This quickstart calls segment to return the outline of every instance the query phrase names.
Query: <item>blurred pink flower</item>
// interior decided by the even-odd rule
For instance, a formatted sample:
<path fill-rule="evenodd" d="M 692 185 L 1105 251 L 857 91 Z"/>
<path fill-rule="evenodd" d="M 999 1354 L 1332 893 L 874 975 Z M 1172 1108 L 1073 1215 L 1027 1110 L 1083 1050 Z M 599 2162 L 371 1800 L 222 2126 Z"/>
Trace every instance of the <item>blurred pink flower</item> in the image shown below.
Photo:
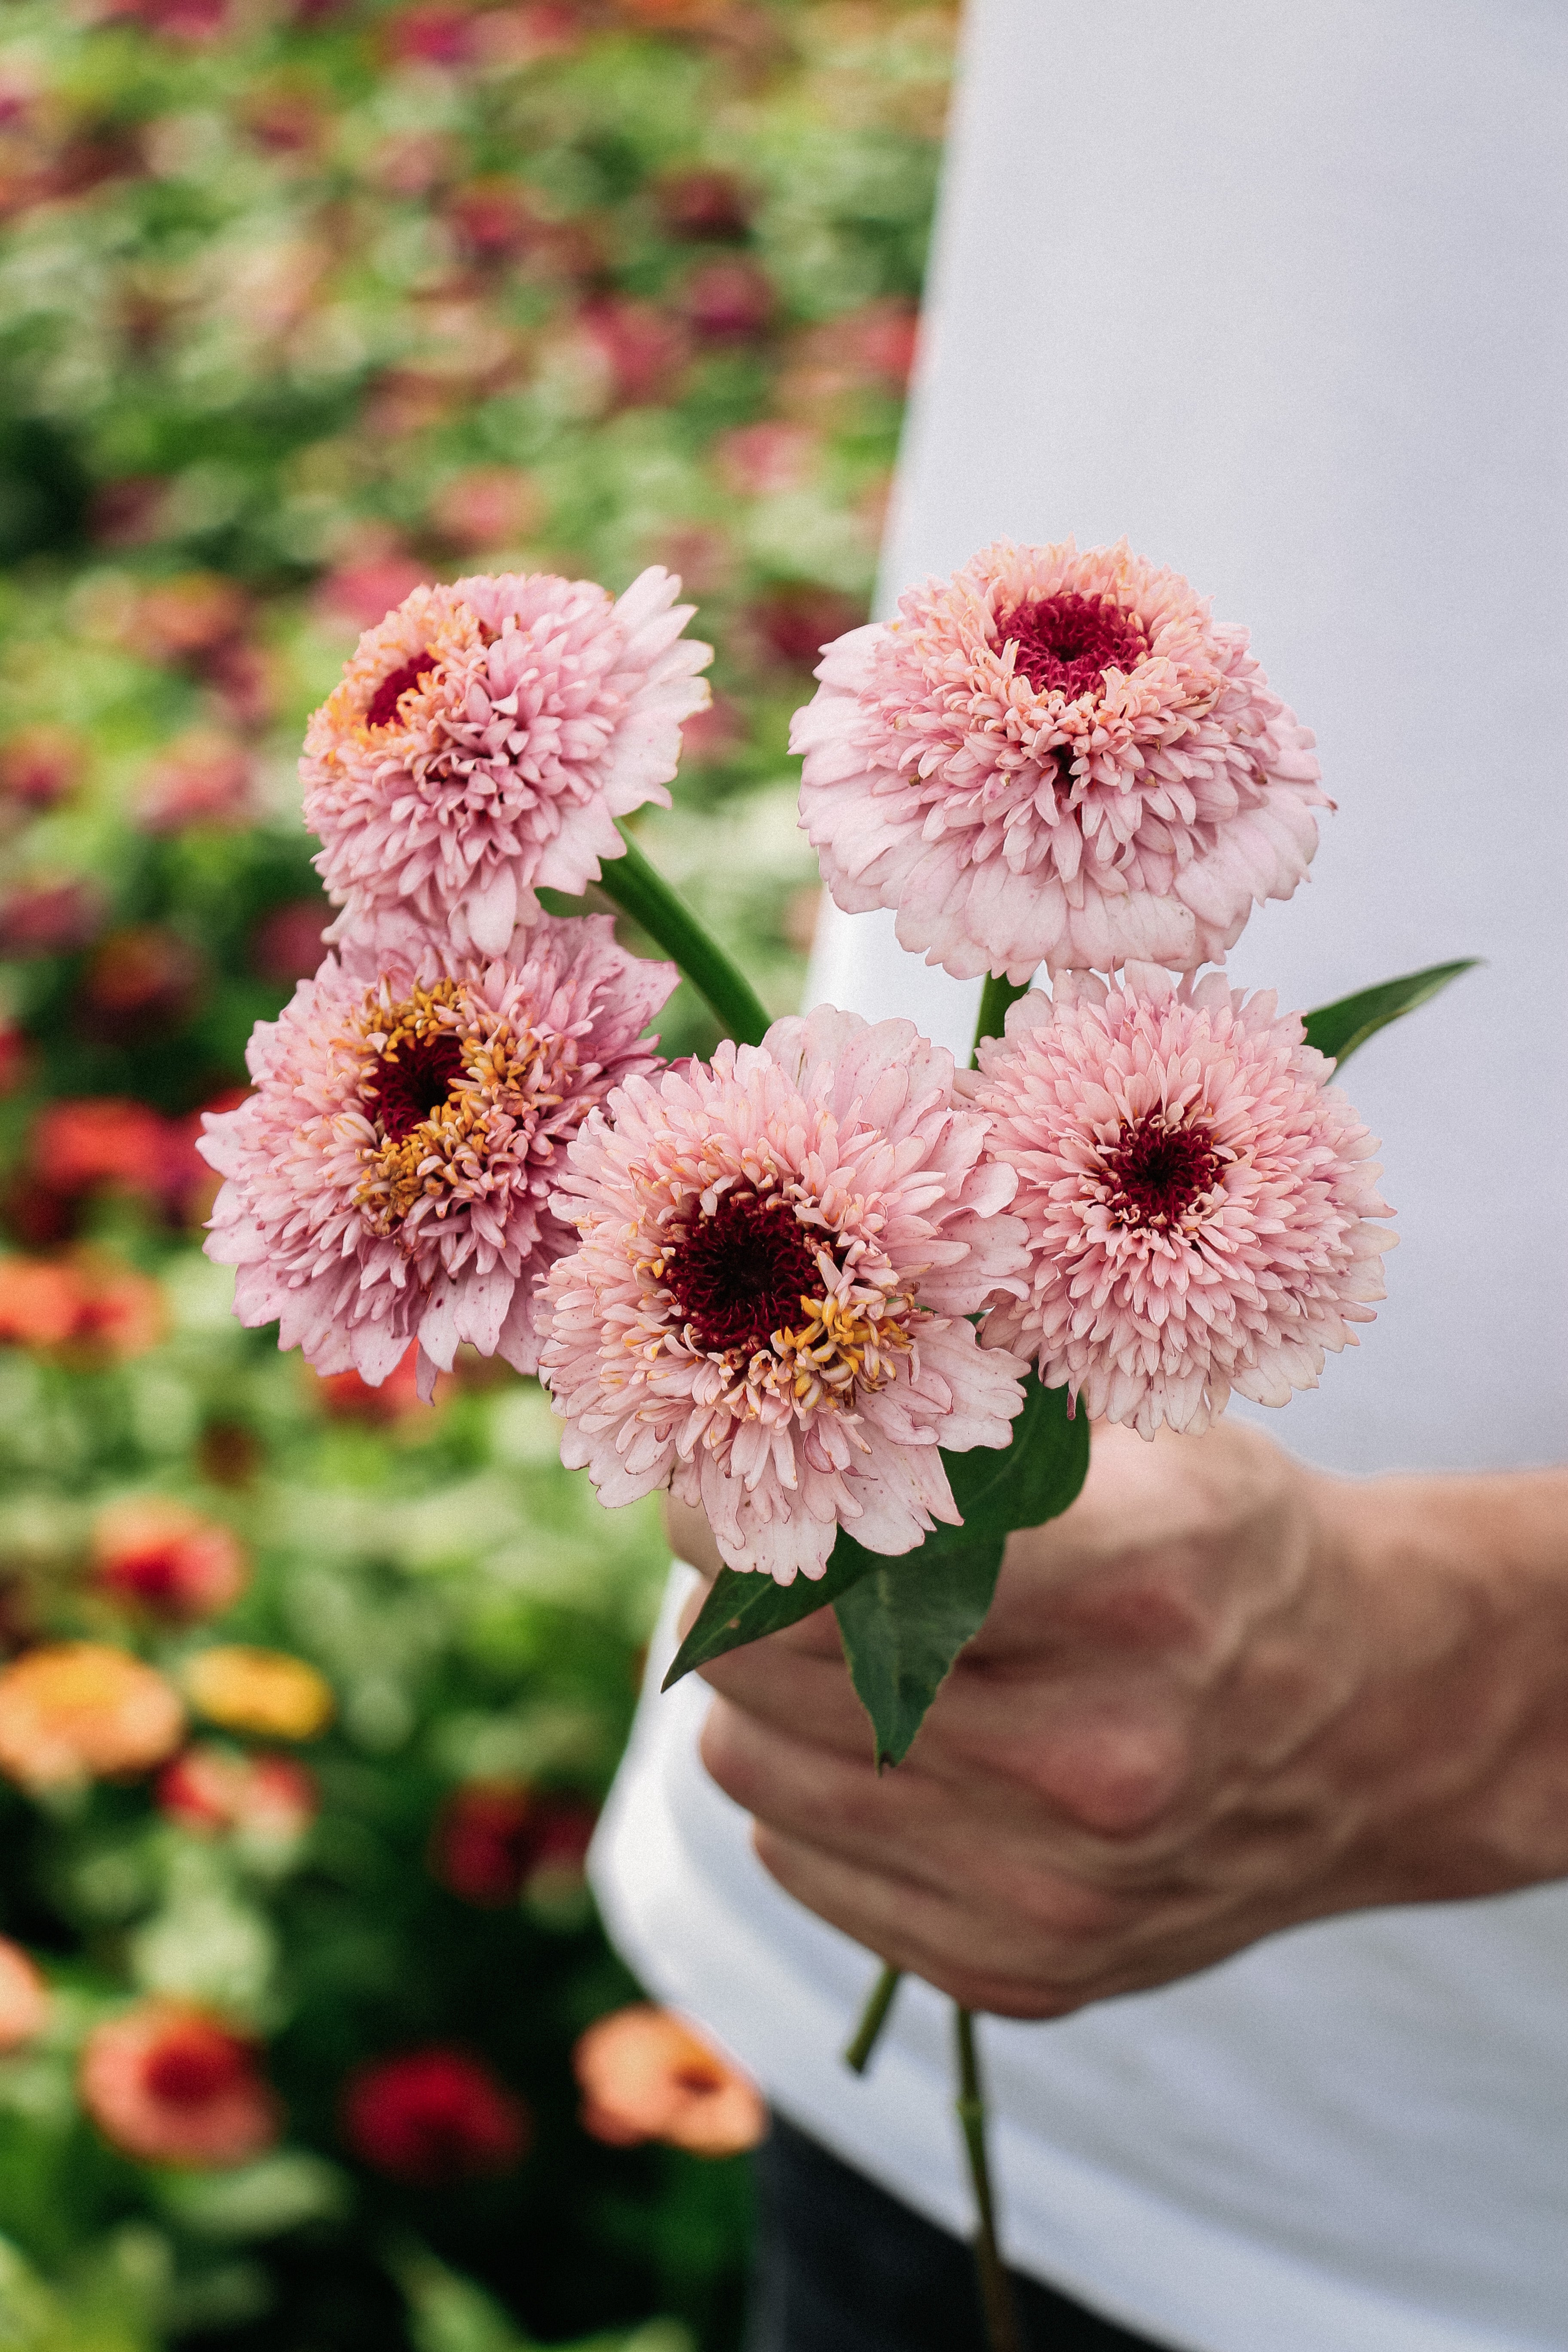
<path fill-rule="evenodd" d="M 211 730 L 193 730 L 171 741 L 150 767 L 137 795 L 134 814 L 144 830 L 157 834 L 178 831 L 198 824 L 239 828 L 256 822 L 255 764 L 247 748 L 235 738 Z"/>
<path fill-rule="evenodd" d="M 431 520 L 447 543 L 468 553 L 514 544 L 538 525 L 543 506 L 534 478 L 520 468 L 503 466 L 474 467 L 449 478 L 432 499 Z"/>
<path fill-rule="evenodd" d="M 425 1396 L 464 1339 L 531 1372 L 535 1365 L 534 1286 L 573 1237 L 546 1204 L 565 1141 L 619 1077 L 656 1067 L 657 1055 L 638 1035 L 675 983 L 673 966 L 634 960 L 616 945 L 609 918 L 540 919 L 504 958 L 472 962 L 406 922 L 327 960 L 274 1024 L 258 1024 L 247 1055 L 257 1091 L 235 1111 L 207 1119 L 203 1155 L 226 1179 L 213 1211 L 208 1255 L 238 1267 L 235 1311 L 247 1327 L 280 1320 L 279 1346 L 299 1347 L 321 1373 L 356 1371 L 374 1387 L 393 1372 L 416 1338 Z"/>
<path fill-rule="evenodd" d="M 14 887 L 0 902 L 0 960 L 21 960 L 76 951 L 89 943 L 98 931 L 105 916 L 105 897 L 99 884 L 86 877 L 73 877 L 56 880 L 39 880 Z"/>
<path fill-rule="evenodd" d="M 289 986 L 315 973 L 326 951 L 322 937 L 332 910 L 323 895 L 311 898 L 288 900 L 271 908 L 256 924 L 249 939 L 248 955 L 251 967 L 260 977 L 276 985 Z"/>
<path fill-rule="evenodd" d="M 999 1287 L 1021 1287 L 1024 1229 L 1003 1211 L 1016 1180 L 983 1156 L 985 1124 L 954 1104 L 952 1059 L 899 1020 L 874 1024 L 823 1007 L 805 1018 L 774 1022 L 760 1048 L 721 1044 L 710 1066 L 694 1063 L 622 1085 L 573 1143 L 553 1201 L 582 1237 L 545 1286 L 551 1326 L 540 1365 L 563 1421 L 563 1461 L 587 1469 L 605 1503 L 618 1506 L 662 1486 L 705 1509 L 726 1562 L 785 1582 L 823 1574 L 840 1525 L 879 1554 L 910 1550 L 938 1520 L 960 1523 L 937 1447 L 1005 1446 L 1022 1399 L 1019 1361 L 980 1350 L 969 1318 Z"/>
<path fill-rule="evenodd" d="M 779 420 L 767 420 L 734 429 L 721 436 L 713 449 L 717 467 L 725 486 L 742 497 L 759 497 L 799 488 L 811 479 L 821 460 L 823 436 L 806 425 Z"/>
<path fill-rule="evenodd" d="M 321 581 L 315 593 L 315 603 L 324 621 L 365 631 L 428 581 L 428 568 L 395 548 L 353 553 Z"/>
<path fill-rule="evenodd" d="M 757 262 L 739 255 L 704 261 L 691 273 L 681 293 L 681 310 L 695 336 L 704 343 L 727 344 L 754 341 L 767 331 L 776 310 L 777 298 L 771 281 Z"/>
<path fill-rule="evenodd" d="M 79 2078 L 82 2105 L 111 2145 L 142 2162 L 210 2168 L 239 2166 L 263 2152 L 277 2138 L 280 2118 L 277 2098 L 258 2072 L 255 2042 L 204 2009 L 174 2000 L 152 1998 L 94 2027 L 82 2050 Z"/>
<path fill-rule="evenodd" d="M 652 566 L 616 603 L 597 584 L 542 575 L 477 576 L 415 593 L 362 639 L 342 682 L 310 722 L 301 765 L 306 822 L 324 844 L 316 862 L 330 892 L 345 910 L 334 930 L 342 937 L 385 909 L 406 909 L 450 936 L 459 950 L 500 953 L 540 884 L 579 894 L 624 847 L 614 821 L 652 800 L 665 806 L 679 759 L 680 720 L 707 703 L 709 648 L 681 636 L 693 608 L 675 604 L 679 580 Z"/>
<path fill-rule="evenodd" d="M 834 898 L 847 911 L 896 908 L 900 942 L 962 978 L 994 971 L 1026 982 L 1037 968 L 1110 970 L 1133 958 L 1186 970 L 1225 955 L 1257 901 L 1289 897 L 1304 877 L 1318 840 L 1313 807 L 1326 805 L 1310 736 L 1268 686 L 1240 628 L 1216 624 L 1187 582 L 1117 547 L 1079 552 L 1070 541 L 1049 548 L 989 547 L 951 580 L 907 591 L 895 622 L 853 631 L 826 651 L 818 694 L 795 719 L 791 747 L 804 754 L 801 817 Z"/>
<path fill-rule="evenodd" d="M 619 406 L 639 406 L 668 398 L 674 379 L 689 356 L 688 341 L 679 322 L 658 306 L 629 297 L 600 294 L 583 303 L 577 314 L 578 326 L 597 354 L 610 379 L 605 396 Z"/>
<path fill-rule="evenodd" d="M 983 1326 L 983 1341 L 1035 1358 L 1047 1386 L 1067 1385 L 1091 1416 L 1126 1423 L 1151 1438 L 1160 1424 L 1201 1431 L 1222 1411 L 1232 1391 L 1264 1404 L 1284 1404 L 1293 1389 L 1315 1386 L 1327 1351 L 1356 1343 L 1352 1325 L 1369 1321 L 1384 1289 L 1379 1256 L 1396 1238 L 1373 1221 L 1391 1214 L 1376 1192 L 1375 1142 L 1328 1077 L 1332 1066 L 1305 1044 L 1299 1016 L 1278 1016 L 1274 994 L 1231 992 L 1218 972 L 1174 985 L 1166 972 L 1137 967 L 1114 989 L 1086 974 L 1058 982 L 1054 1000 L 1033 991 L 1008 1013 L 1005 1037 L 982 1046 L 979 1075 L 961 1085 L 993 1121 L 986 1150 L 1018 1176 L 1014 1209 L 1028 1229 L 1030 1279 L 1026 1295 L 994 1305 Z"/>

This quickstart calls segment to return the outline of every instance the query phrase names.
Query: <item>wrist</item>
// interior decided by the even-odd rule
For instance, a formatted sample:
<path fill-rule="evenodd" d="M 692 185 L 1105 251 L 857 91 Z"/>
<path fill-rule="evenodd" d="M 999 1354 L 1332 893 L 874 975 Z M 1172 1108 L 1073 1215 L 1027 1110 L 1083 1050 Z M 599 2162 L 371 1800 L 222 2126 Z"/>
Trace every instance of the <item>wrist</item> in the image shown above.
<path fill-rule="evenodd" d="M 1568 1473 L 1542 1472 L 1479 1476 L 1321 1481 L 1320 1505 L 1330 1539 L 1343 1562 L 1360 1651 L 1360 1691 L 1340 1725 L 1341 1769 L 1358 1824 L 1347 1866 L 1367 1885 L 1362 1903 L 1458 1899 L 1504 1891 L 1568 1874 Z"/>

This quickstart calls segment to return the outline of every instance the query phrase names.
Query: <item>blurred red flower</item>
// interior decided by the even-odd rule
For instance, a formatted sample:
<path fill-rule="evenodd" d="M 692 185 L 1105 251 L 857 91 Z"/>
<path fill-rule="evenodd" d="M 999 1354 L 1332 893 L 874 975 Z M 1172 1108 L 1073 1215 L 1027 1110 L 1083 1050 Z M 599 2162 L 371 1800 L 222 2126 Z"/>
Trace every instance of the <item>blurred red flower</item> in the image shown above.
<path fill-rule="evenodd" d="M 129 1498 L 102 1509 L 94 1525 L 92 1542 L 95 1579 L 101 1591 L 159 1618 L 181 1623 L 200 1622 L 227 1610 L 244 1590 L 249 1572 L 244 1546 L 226 1526 L 210 1519 L 172 1497 L 147 1496 Z"/>
<path fill-rule="evenodd" d="M 0 959 L 19 960 L 77 951 L 97 934 L 106 912 L 104 896 L 98 885 L 83 877 L 74 877 L 21 885 L 8 892 L 0 903 Z"/>
<path fill-rule="evenodd" d="M 158 1283 L 116 1260 L 84 1250 L 68 1257 L 49 1259 L 14 1255 L 0 1257 L 0 1342 L 43 1349 L 66 1345 L 89 1361 L 127 1360 L 157 1344 L 166 1330 L 166 1307 Z"/>
<path fill-rule="evenodd" d="M 39 1112 L 28 1145 L 30 1165 L 39 1181 L 56 1193 L 69 1196 L 102 1187 L 158 1193 L 164 1185 L 171 1147 L 171 1125 L 147 1105 L 122 1097 L 78 1097 L 48 1104 Z"/>
<path fill-rule="evenodd" d="M 157 1782 L 157 1801 L 164 1815 L 190 1830 L 211 1835 L 236 1832 L 249 1843 L 279 1850 L 294 1845 L 314 1820 L 320 1803 L 315 1776 L 290 1757 L 275 1753 L 251 1755 L 212 1742 L 198 1742 L 188 1748 L 165 1767 Z"/>
<path fill-rule="evenodd" d="M 139 924 L 111 931 L 98 943 L 83 974 L 79 1018 L 85 1034 L 111 1044 L 132 1044 L 181 1029 L 195 1009 L 206 974 L 201 954 L 190 941 L 164 925 Z"/>
<path fill-rule="evenodd" d="M 669 236 L 689 241 L 725 241 L 742 239 L 749 233 L 752 196 L 734 173 L 717 169 L 698 168 L 668 175 L 658 186 L 657 202 L 662 224 Z"/>
<path fill-rule="evenodd" d="M 211 42 L 226 29 L 229 0 L 98 0 L 96 15 L 103 22 L 133 21 L 163 37 L 190 43 Z"/>
<path fill-rule="evenodd" d="M 519 1782 L 478 1781 L 454 1790 L 437 1815 L 430 1846 L 430 1866 L 436 1878 L 461 1899 L 488 1907 L 504 1907 L 542 1882 L 550 1895 L 580 1885 L 597 1813 L 584 1800 L 567 1792 L 537 1791 Z"/>
<path fill-rule="evenodd" d="M 434 2046 L 373 2063 L 351 2078 L 343 2100 L 344 2134 L 353 2151 L 365 2164 L 395 2179 L 425 2187 L 450 2185 L 469 2178 L 508 2172 L 521 2159 L 532 2138 L 531 2120 L 522 2102 L 502 2085 L 487 2067 L 453 2047 Z"/>
<path fill-rule="evenodd" d="M 714 459 L 725 485 L 740 496 L 754 497 L 798 488 L 807 482 L 817 469 L 822 447 L 822 435 L 809 426 L 781 420 L 766 420 L 721 435 L 714 446 Z"/>
<path fill-rule="evenodd" d="M 679 322 L 653 303 L 616 296 L 600 296 L 584 302 L 577 315 L 580 325 L 608 366 L 616 404 L 634 407 L 652 403 L 668 394 L 673 378 L 688 359 L 688 345 Z"/>
<path fill-rule="evenodd" d="M 809 583 L 784 583 L 762 594 L 750 608 L 749 618 L 769 652 L 790 667 L 808 670 L 814 668 L 825 646 L 865 620 L 865 604 L 826 586 Z"/>
<path fill-rule="evenodd" d="M 231 2168 L 251 2160 L 277 2139 L 280 2118 L 277 2098 L 259 2073 L 256 2043 L 201 2007 L 153 1998 L 95 2027 L 83 2047 L 78 2080 L 82 2104 L 110 2145 L 144 2163 Z"/>
<path fill-rule="evenodd" d="M 417 1343 L 412 1343 L 395 1370 L 377 1388 L 370 1385 L 354 1370 L 324 1376 L 308 1370 L 308 1379 L 328 1413 L 333 1418 L 384 1423 L 426 1410 L 417 1394 Z"/>
<path fill-rule="evenodd" d="M 768 329 L 777 305 L 773 283 L 756 262 L 737 255 L 706 261 L 692 272 L 682 291 L 681 311 L 700 341 L 710 343 L 731 343 L 755 340 Z"/>
<path fill-rule="evenodd" d="M 386 27 L 387 47 L 395 61 L 457 67 L 468 61 L 472 52 L 473 11 L 462 5 L 443 5 L 441 0 L 424 0 L 424 4 L 406 7 L 392 18 Z"/>
<path fill-rule="evenodd" d="M 333 912 L 323 893 L 314 898 L 289 900 L 273 908 L 258 920 L 249 938 L 249 961 L 258 976 L 278 986 L 289 986 L 317 971 L 327 952 L 321 937 Z"/>
<path fill-rule="evenodd" d="M 463 257 L 472 263 L 490 265 L 515 261 L 530 247 L 539 225 L 522 191 L 514 182 L 497 174 L 472 181 L 448 193 L 443 208 Z"/>
<path fill-rule="evenodd" d="M 0 744 L 0 796 L 27 809 L 50 807 L 74 790 L 85 773 L 89 747 L 85 738 L 73 730 L 42 721 L 17 730 Z"/>
<path fill-rule="evenodd" d="M 0 1097 L 16 1092 L 29 1079 L 33 1066 L 32 1049 L 25 1032 L 0 1015 Z"/>

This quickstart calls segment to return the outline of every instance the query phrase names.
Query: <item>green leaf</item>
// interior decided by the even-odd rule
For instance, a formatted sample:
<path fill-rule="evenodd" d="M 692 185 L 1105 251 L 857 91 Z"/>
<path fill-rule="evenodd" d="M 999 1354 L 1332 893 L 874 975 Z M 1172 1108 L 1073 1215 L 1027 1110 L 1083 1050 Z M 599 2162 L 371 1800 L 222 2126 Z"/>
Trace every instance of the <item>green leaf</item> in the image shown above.
<path fill-rule="evenodd" d="M 968 1546 L 980 1534 L 1007 1533 L 1041 1525 L 1068 1508 L 1081 1488 L 1089 1466 L 1089 1437 L 1087 1415 L 1069 1415 L 1069 1393 L 1066 1388 L 1046 1390 L 1032 1369 L 1024 1379 L 1025 1406 L 1013 1424 L 1012 1444 L 1004 1449 L 977 1448 L 961 1454 L 943 1453 L 942 1458 L 964 1527 L 937 1529 L 921 1549 L 921 1557 L 931 1558 L 934 1545 L 952 1549 Z"/>
<path fill-rule="evenodd" d="M 1307 1042 L 1342 1066 L 1351 1054 L 1382 1028 L 1431 999 L 1460 974 L 1478 966 L 1479 959 L 1467 958 L 1431 967 L 1381 983 L 1314 1010 L 1305 1016 Z"/>
<path fill-rule="evenodd" d="M 834 1605 L 854 1686 L 872 1722 L 877 1766 L 901 1761 L 959 1652 L 982 1625 L 993 1598 L 1006 1538 L 999 1531 L 932 1560 L 931 1542 L 898 1559 L 879 1560 Z"/>
<path fill-rule="evenodd" d="M 1014 1423 L 1011 1445 L 942 1455 L 956 1505 L 964 1517 L 963 1527 L 937 1526 L 909 1559 L 931 1566 L 971 1551 L 976 1539 L 1041 1524 L 1067 1508 L 1082 1486 L 1089 1461 L 1089 1427 L 1085 1415 L 1068 1419 L 1067 1389 L 1045 1391 L 1032 1370 L 1024 1382 L 1026 1405 Z M 665 1678 L 666 1690 L 709 1661 L 799 1622 L 843 1595 L 882 1562 L 841 1529 L 823 1579 L 778 1586 L 769 1578 L 721 1569 Z"/>
<path fill-rule="evenodd" d="M 788 1586 L 777 1585 L 770 1576 L 721 1569 L 700 1612 L 667 1673 L 661 1688 L 668 1690 L 688 1674 L 721 1655 L 794 1624 L 840 1597 L 853 1583 L 877 1565 L 877 1556 L 864 1550 L 841 1530 L 821 1580 L 798 1577 Z"/>

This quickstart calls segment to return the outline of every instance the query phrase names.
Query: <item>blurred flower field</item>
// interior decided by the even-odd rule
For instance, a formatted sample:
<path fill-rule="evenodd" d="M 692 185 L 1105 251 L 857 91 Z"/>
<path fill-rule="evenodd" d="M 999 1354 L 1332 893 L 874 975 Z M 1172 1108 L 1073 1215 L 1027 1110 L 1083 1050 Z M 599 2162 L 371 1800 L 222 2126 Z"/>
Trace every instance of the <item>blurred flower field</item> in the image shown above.
<path fill-rule="evenodd" d="M 565 2342 L 609 2352 L 727 2352 L 739 2340 L 752 2095 L 673 2021 L 648 2011 L 593 1920 L 582 1855 L 627 1727 L 665 1559 L 655 1512 L 603 1513 L 557 1463 L 554 1422 L 536 1386 L 476 1359 L 419 1406 L 409 1364 L 381 1391 L 316 1376 L 228 1317 L 230 1276 L 199 1254 L 214 1180 L 193 1150 L 201 1109 L 237 1099 L 247 1035 L 316 964 L 325 911 L 299 814 L 298 743 L 356 636 L 416 583 L 477 569 L 552 570 L 622 587 L 650 561 L 681 572 L 718 655 L 713 710 L 689 724 L 675 809 L 647 814 L 642 837 L 783 1010 L 797 988 L 815 903 L 784 739 L 819 644 L 864 614 L 909 362 L 953 27 L 949 8 L 879 0 L 3 0 L 0 32 L 0 2342 L 10 2352 L 507 2352 Z M 668 1052 L 710 1043 L 703 1009 L 683 992 L 661 1025 Z"/>

